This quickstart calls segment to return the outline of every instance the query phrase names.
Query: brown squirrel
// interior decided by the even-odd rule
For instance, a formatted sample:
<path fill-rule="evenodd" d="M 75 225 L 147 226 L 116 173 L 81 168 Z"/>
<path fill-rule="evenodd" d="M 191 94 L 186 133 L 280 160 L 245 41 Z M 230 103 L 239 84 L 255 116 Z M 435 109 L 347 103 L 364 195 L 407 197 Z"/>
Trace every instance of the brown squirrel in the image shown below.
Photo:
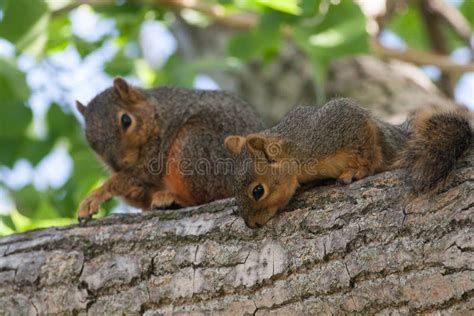
<path fill-rule="evenodd" d="M 276 126 L 248 136 L 230 136 L 225 139 L 225 145 L 228 151 L 234 155 L 237 161 L 237 166 L 234 189 L 241 216 L 249 227 L 254 228 L 263 225 L 288 203 L 299 185 L 319 179 L 337 179 L 346 184 L 373 174 L 395 168 L 406 168 L 409 185 L 415 193 L 425 192 L 433 188 L 450 173 L 459 157 L 472 145 L 473 131 L 469 123 L 467 112 L 459 109 L 449 112 L 434 108 L 419 112 L 401 125 L 392 125 L 377 119 L 351 99 L 334 99 L 320 108 L 299 106 L 289 112 Z"/>
<path fill-rule="evenodd" d="M 78 219 L 83 220 L 87 219 L 97 212 L 101 203 L 116 196 L 120 196 L 130 205 L 147 210 L 154 208 L 197 205 L 232 196 L 232 178 L 229 171 L 216 161 L 234 161 L 222 145 L 225 137 L 231 134 L 247 134 L 262 129 L 261 121 L 248 104 L 231 93 L 220 91 L 203 91 L 172 87 L 162 87 L 151 89 L 141 89 L 131 86 L 123 78 L 116 78 L 112 87 L 99 94 L 86 106 L 77 101 L 77 107 L 85 120 L 85 132 L 88 143 L 110 170 L 111 174 L 104 184 L 88 196 L 79 206 Z M 200 166 L 202 170 L 195 170 L 198 161 Z"/>

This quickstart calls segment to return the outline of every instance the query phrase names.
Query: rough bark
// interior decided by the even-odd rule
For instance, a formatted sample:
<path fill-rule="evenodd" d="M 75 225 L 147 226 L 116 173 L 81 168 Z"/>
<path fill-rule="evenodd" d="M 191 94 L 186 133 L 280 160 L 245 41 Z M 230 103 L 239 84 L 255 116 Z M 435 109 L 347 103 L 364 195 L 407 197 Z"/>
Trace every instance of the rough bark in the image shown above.
<path fill-rule="evenodd" d="M 175 312 L 255 314 L 338 314 L 353 313 L 404 314 L 419 313 L 466 314 L 474 311 L 474 153 L 461 162 L 442 190 L 419 197 L 410 196 L 404 184 L 401 171 L 389 172 L 370 177 L 346 186 L 327 184 L 301 190 L 287 210 L 261 229 L 251 231 L 234 213 L 234 200 L 218 201 L 208 205 L 176 211 L 154 212 L 142 215 L 116 215 L 91 222 L 84 227 L 74 226 L 38 230 L 0 238 L 0 314 L 87 313 L 91 315 L 124 312 L 150 315 Z"/>

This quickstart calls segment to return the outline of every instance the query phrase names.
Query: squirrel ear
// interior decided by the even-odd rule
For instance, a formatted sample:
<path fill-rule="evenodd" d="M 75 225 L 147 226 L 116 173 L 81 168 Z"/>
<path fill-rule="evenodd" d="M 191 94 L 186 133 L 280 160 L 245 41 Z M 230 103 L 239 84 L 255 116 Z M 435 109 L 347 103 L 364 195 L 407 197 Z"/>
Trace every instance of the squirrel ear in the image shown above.
<path fill-rule="evenodd" d="M 113 86 L 115 91 L 120 98 L 124 100 L 128 99 L 130 91 L 128 83 L 122 78 L 121 77 L 117 77 L 114 79 Z"/>
<path fill-rule="evenodd" d="M 235 156 L 237 156 L 241 151 L 245 143 L 245 137 L 233 135 L 234 136 L 229 136 L 225 138 L 224 144 L 227 151 L 231 154 Z"/>
<path fill-rule="evenodd" d="M 283 141 L 278 139 L 270 138 L 262 137 L 264 136 L 253 134 L 255 135 L 248 135 L 246 141 L 250 151 L 254 152 L 254 153 L 259 151 L 263 153 L 268 161 L 272 162 L 276 160 L 280 157 L 283 150 Z"/>
<path fill-rule="evenodd" d="M 249 135 L 246 140 L 247 142 L 248 147 L 253 151 L 264 151 L 265 147 L 266 140 L 264 137 L 257 135 Z"/>
<path fill-rule="evenodd" d="M 77 100 L 76 103 L 76 107 L 79 112 L 84 116 L 85 116 L 86 111 L 87 107 L 81 103 L 81 102 Z"/>
<path fill-rule="evenodd" d="M 137 101 L 146 99 L 142 92 L 132 86 L 128 84 L 126 80 L 120 77 L 116 77 L 114 80 L 113 85 L 115 91 L 121 100 L 132 103 L 137 102 Z"/>

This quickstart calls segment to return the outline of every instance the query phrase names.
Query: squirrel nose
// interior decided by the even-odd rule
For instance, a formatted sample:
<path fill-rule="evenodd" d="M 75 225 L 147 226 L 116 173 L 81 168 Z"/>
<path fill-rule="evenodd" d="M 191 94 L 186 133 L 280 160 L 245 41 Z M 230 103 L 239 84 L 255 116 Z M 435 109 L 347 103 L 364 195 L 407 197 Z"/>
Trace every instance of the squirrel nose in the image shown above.
<path fill-rule="evenodd" d="M 259 223 L 246 219 L 244 219 L 244 221 L 247 227 L 252 228 L 252 229 L 259 228 L 263 226 L 263 224 L 259 224 Z"/>

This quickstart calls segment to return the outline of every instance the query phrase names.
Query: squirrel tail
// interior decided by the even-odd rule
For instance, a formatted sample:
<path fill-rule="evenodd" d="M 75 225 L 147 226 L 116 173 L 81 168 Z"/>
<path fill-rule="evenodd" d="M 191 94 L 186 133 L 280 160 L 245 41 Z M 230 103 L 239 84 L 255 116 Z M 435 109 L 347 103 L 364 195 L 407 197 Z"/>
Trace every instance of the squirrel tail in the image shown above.
<path fill-rule="evenodd" d="M 400 161 L 402 167 L 406 169 L 408 178 L 408 182 L 414 193 L 422 193 L 432 189 L 448 176 L 450 172 L 454 169 L 457 161 L 471 147 L 473 140 L 473 131 L 469 122 L 468 115 L 462 111 L 444 112 L 428 112 L 430 111 L 417 114 L 412 121 L 408 140 Z"/>

